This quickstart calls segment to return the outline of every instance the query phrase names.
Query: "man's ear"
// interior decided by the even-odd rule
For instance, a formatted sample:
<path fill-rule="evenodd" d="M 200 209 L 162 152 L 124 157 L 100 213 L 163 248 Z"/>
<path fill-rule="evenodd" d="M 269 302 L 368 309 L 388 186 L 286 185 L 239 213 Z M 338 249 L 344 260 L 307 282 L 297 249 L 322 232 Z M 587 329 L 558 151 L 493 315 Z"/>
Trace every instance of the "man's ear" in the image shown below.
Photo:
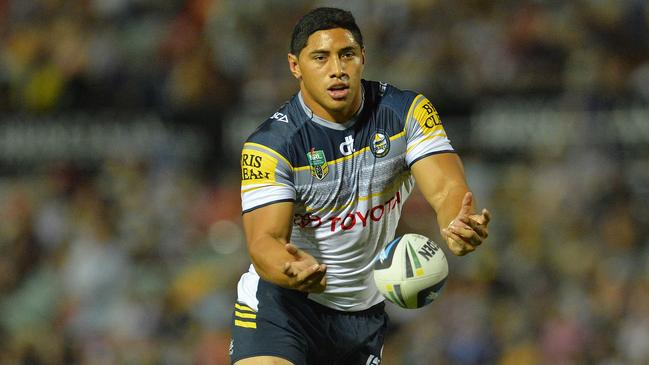
<path fill-rule="evenodd" d="M 301 76 L 302 78 L 300 67 L 298 62 L 298 58 L 296 55 L 289 53 L 288 56 L 288 60 L 289 68 L 294 77 L 298 80 L 301 80 Z"/>
<path fill-rule="evenodd" d="M 363 48 L 365 47 L 361 48 L 361 57 L 362 63 L 364 66 L 366 59 L 365 48 Z"/>

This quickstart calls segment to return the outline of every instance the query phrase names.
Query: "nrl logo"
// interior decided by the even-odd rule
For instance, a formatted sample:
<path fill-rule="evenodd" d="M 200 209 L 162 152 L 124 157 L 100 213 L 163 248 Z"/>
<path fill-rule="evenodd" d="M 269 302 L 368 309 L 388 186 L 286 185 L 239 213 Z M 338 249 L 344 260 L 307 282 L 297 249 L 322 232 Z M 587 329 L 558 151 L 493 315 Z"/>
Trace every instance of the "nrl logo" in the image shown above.
<path fill-rule="evenodd" d="M 370 149 L 373 154 L 378 158 L 383 157 L 387 155 L 390 149 L 390 140 L 383 131 L 377 131 L 371 138 L 370 145 Z"/>
<path fill-rule="evenodd" d="M 306 154 L 310 167 L 312 176 L 313 176 L 320 180 L 324 179 L 328 172 L 328 167 L 326 159 L 323 150 L 316 150 L 312 147 L 311 151 Z"/>

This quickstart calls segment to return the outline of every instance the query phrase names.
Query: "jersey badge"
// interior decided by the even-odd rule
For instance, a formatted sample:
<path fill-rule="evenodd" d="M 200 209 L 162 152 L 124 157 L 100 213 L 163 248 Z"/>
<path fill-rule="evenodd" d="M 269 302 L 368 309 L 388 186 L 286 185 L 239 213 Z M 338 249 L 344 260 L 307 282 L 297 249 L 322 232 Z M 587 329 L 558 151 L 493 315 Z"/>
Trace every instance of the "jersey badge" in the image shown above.
<path fill-rule="evenodd" d="M 311 170 L 311 175 L 322 181 L 328 173 L 328 167 L 324 152 L 321 150 L 316 150 L 312 147 L 311 151 L 306 154 L 308 159 Z"/>
<path fill-rule="evenodd" d="M 383 157 L 387 155 L 390 149 L 390 140 L 384 132 L 379 130 L 371 137 L 370 145 L 370 149 L 374 156 L 378 158 Z"/>

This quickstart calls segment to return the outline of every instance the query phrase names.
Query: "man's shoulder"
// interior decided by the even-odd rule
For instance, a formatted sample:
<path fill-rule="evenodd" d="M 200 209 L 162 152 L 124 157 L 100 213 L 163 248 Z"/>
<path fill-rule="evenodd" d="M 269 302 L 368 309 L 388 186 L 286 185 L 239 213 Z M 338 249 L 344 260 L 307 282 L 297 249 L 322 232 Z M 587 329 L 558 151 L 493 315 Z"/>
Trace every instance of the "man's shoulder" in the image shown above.
<path fill-rule="evenodd" d="M 385 82 L 377 81 L 369 81 L 365 80 L 364 82 L 366 91 L 370 99 L 379 107 L 386 107 L 395 111 L 401 114 L 409 109 L 418 93 L 410 90 L 404 90 Z"/>
<path fill-rule="evenodd" d="M 247 138 L 246 143 L 256 143 L 277 150 L 288 143 L 304 123 L 304 119 L 300 112 L 296 107 L 295 102 L 295 97 L 281 106 L 259 125 L 253 133 Z"/>

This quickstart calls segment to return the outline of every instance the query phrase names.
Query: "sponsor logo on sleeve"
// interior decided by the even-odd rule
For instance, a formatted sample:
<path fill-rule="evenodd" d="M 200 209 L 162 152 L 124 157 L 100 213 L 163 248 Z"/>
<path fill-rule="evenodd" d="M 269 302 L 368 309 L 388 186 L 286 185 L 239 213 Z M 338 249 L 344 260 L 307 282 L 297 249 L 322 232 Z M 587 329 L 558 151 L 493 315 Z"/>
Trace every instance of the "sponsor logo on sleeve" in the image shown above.
<path fill-rule="evenodd" d="M 415 111 L 414 115 L 416 120 L 417 120 L 425 134 L 438 130 L 442 125 L 438 112 L 429 100 L 425 99 L 423 102 L 418 105 Z"/>
<path fill-rule="evenodd" d="M 371 138 L 370 145 L 370 149 L 374 156 L 378 158 L 383 157 L 387 155 L 390 149 L 390 141 L 386 134 L 382 131 L 377 131 Z"/>
<path fill-rule="evenodd" d="M 271 119 L 277 120 L 282 122 L 289 123 L 289 121 L 287 115 L 279 112 L 275 112 L 272 116 Z"/>
<path fill-rule="evenodd" d="M 306 155 L 309 163 L 312 176 L 313 176 L 322 181 L 328 173 L 328 167 L 324 152 L 321 150 L 315 150 L 313 147 Z"/>
<path fill-rule="evenodd" d="M 277 167 L 278 160 L 262 152 L 254 150 L 248 150 L 244 149 L 241 158 L 241 171 L 242 185 L 276 182 L 275 172 Z"/>

